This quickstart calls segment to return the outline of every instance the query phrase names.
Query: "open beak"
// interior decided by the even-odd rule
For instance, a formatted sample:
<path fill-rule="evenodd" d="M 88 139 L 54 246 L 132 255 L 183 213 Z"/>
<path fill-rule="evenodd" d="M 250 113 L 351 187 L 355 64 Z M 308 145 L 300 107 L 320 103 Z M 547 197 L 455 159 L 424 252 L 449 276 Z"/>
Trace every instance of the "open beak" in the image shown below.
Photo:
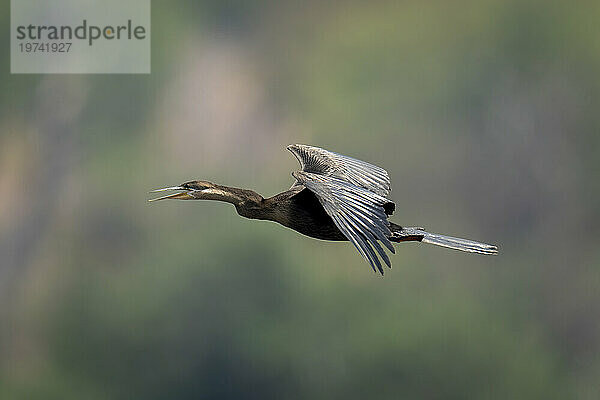
<path fill-rule="evenodd" d="M 153 190 L 149 193 L 165 191 L 177 190 L 184 191 L 182 192 L 176 193 L 149 200 L 150 202 L 167 199 L 176 199 L 185 200 L 196 199 L 191 195 L 189 190 L 180 186 L 176 186 L 174 187 L 170 187 Z"/>

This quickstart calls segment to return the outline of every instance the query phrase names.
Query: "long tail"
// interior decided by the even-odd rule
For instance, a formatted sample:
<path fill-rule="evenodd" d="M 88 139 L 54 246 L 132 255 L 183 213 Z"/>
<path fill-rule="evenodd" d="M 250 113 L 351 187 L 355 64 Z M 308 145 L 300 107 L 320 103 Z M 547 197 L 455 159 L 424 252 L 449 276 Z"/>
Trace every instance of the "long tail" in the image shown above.
<path fill-rule="evenodd" d="M 457 250 L 474 253 L 489 255 L 498 255 L 498 250 L 497 246 L 474 241 L 465 239 L 430 233 L 419 227 L 404 227 L 391 223 L 390 228 L 393 234 L 389 238 L 391 242 L 417 241 Z"/>

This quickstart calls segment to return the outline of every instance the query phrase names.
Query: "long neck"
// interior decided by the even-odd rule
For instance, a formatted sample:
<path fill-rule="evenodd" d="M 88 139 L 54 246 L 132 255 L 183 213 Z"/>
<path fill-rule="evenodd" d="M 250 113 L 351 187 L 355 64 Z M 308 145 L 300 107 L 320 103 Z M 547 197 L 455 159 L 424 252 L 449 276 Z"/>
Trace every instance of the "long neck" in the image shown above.
<path fill-rule="evenodd" d="M 264 198 L 257 193 L 251 190 L 237 188 L 214 184 L 214 187 L 202 190 L 203 191 L 193 192 L 193 195 L 196 199 L 213 200 L 221 201 L 230 203 L 236 206 L 236 208 L 246 203 L 255 204 L 260 204 Z"/>

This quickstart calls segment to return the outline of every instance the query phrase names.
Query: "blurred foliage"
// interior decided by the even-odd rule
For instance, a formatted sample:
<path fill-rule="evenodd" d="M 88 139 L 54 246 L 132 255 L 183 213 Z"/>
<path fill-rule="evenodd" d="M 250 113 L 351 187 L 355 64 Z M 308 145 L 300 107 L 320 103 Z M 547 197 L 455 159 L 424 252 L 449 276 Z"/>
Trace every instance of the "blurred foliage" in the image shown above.
<path fill-rule="evenodd" d="M 595 399 L 600 396 L 600 252 L 598 248 L 600 213 L 600 116 L 597 111 L 600 94 L 600 4 L 596 2 L 490 1 L 432 2 L 307 2 L 154 1 L 152 19 L 152 74 L 148 76 L 110 75 L 9 75 L 9 38 L 0 41 L 0 263 L 0 397 L 8 399 L 300 398 Z M 397 209 L 394 222 L 499 243 L 502 255 L 490 259 L 413 244 L 401 245 L 385 278 L 376 277 L 350 245 L 311 240 L 271 223 L 241 219 L 229 205 L 202 202 L 146 203 L 147 190 L 196 178 L 254 189 L 267 196 L 288 188 L 296 162 L 284 149 L 293 142 L 314 144 L 377 163 L 390 172 Z M 0 24 L 9 31 L 8 1 L 3 2 Z"/>

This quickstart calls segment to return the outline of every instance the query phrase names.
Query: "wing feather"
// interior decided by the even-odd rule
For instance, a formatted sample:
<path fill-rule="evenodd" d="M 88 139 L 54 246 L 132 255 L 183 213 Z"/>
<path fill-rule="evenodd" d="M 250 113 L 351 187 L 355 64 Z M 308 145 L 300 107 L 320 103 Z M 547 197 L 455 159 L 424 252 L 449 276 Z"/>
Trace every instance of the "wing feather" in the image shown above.
<path fill-rule="evenodd" d="M 364 234 L 368 240 L 371 245 L 377 250 L 377 252 L 384 261 L 388 267 L 391 267 L 391 263 L 387 255 L 378 242 L 378 237 L 380 241 L 382 236 L 376 235 L 368 231 L 370 228 L 363 222 L 359 216 L 353 215 L 345 215 L 347 220 L 351 223 L 354 228 L 360 232 L 364 232 Z M 387 238 L 383 237 L 383 241 Z"/>
<path fill-rule="evenodd" d="M 312 146 L 298 144 L 294 144 L 287 147 L 296 157 L 299 161 L 302 169 L 305 172 L 334 177 L 363 188 L 384 197 L 388 196 L 391 189 L 390 180 L 387 172 L 382 168 L 357 159 Z"/>
<path fill-rule="evenodd" d="M 380 261 L 380 256 L 387 266 L 392 266 L 389 257 L 379 243 L 380 242 L 394 254 L 394 249 L 388 238 L 391 234 L 383 205 L 390 201 L 384 197 L 371 191 L 363 186 L 359 186 L 331 175 L 324 175 L 303 171 L 297 171 L 292 174 L 299 182 L 315 194 L 326 212 L 332 219 L 334 223 L 355 247 L 358 251 L 370 264 L 372 268 L 383 274 L 383 268 Z"/>

